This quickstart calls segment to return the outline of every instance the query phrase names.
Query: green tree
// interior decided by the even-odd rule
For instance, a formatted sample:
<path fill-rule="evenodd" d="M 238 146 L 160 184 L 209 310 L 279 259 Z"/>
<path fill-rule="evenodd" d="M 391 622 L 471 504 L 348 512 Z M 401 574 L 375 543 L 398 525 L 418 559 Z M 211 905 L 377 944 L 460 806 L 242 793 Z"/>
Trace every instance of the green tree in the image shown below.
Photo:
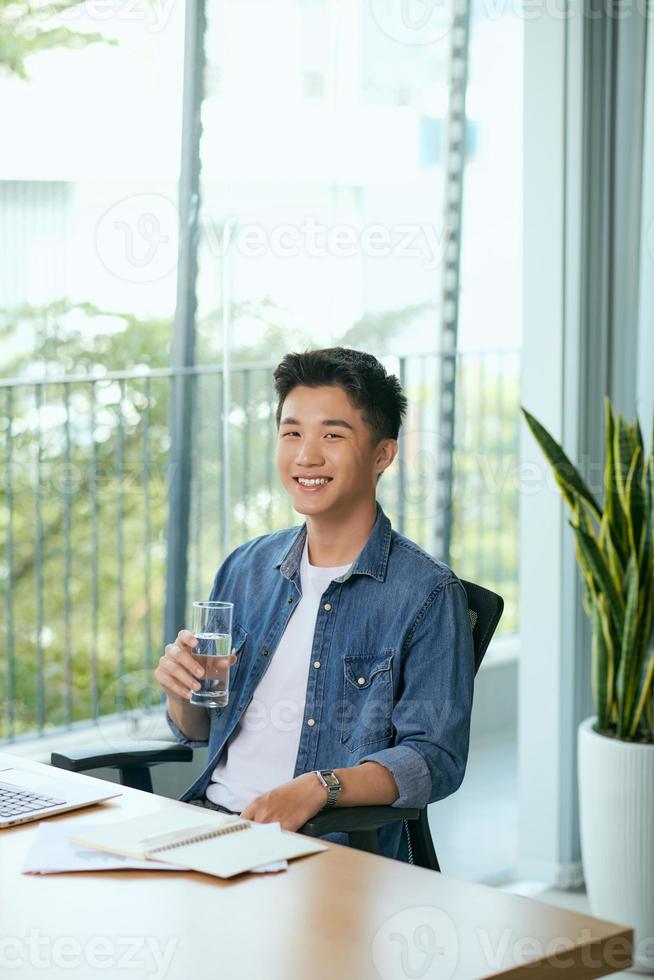
<path fill-rule="evenodd" d="M 29 56 L 38 52 L 55 48 L 82 49 L 90 44 L 99 42 L 116 44 L 99 33 L 77 31 L 59 22 L 68 13 L 82 7 L 85 0 L 55 0 L 49 3 L 34 3 L 27 0 L 0 0 L 0 64 L 6 72 L 26 80 L 28 76 L 25 63 Z"/>

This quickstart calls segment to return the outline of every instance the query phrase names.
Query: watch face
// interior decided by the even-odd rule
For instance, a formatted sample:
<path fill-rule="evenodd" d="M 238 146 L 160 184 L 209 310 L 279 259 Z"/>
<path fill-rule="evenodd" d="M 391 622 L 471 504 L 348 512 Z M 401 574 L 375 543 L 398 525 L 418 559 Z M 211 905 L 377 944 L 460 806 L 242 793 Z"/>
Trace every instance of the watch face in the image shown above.
<path fill-rule="evenodd" d="M 339 781 L 335 774 L 329 771 L 323 771 L 322 774 L 327 784 L 331 787 L 335 787 L 340 785 Z"/>

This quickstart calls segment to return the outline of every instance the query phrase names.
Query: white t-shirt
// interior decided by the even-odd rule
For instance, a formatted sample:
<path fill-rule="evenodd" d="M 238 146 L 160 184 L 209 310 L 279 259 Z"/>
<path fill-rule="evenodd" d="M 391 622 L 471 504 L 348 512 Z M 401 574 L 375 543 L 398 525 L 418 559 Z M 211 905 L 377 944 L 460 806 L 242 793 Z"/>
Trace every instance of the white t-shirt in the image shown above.
<path fill-rule="evenodd" d="M 212 775 L 206 794 L 207 799 L 240 813 L 257 795 L 293 779 L 305 707 L 306 694 L 316 620 L 321 598 L 329 583 L 346 572 L 351 566 L 319 567 L 311 565 L 308 560 L 308 543 L 305 539 L 300 569 L 302 595 L 246 711 L 224 749 Z"/>

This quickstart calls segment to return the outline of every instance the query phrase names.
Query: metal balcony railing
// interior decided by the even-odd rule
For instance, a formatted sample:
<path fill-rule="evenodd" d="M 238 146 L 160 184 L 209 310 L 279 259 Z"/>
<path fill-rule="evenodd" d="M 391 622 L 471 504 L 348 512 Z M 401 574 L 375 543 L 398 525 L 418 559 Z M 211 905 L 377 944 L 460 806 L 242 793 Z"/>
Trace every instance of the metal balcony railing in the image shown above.
<path fill-rule="evenodd" d="M 96 377 L 54 377 L 0 381 L 0 577 L 2 620 L 0 624 L 0 742 L 91 723 L 100 717 L 160 703 L 160 695 L 152 672 L 162 650 L 165 597 L 170 398 L 173 384 L 182 373 L 192 378 L 192 479 L 187 593 L 189 600 L 206 596 L 222 558 L 245 539 L 301 521 L 278 482 L 275 467 L 275 405 L 271 364 L 234 364 L 230 370 L 229 417 L 223 418 L 223 377 L 220 365 L 182 371 L 117 372 Z M 410 404 L 397 460 L 380 480 L 378 495 L 395 528 L 434 553 L 443 488 L 451 486 L 451 564 L 459 575 L 499 590 L 506 598 L 504 632 L 517 631 L 517 461 L 519 352 L 513 350 L 460 353 L 454 356 L 457 398 L 452 472 L 438 474 L 443 446 L 439 445 L 438 354 L 395 358 Z"/>

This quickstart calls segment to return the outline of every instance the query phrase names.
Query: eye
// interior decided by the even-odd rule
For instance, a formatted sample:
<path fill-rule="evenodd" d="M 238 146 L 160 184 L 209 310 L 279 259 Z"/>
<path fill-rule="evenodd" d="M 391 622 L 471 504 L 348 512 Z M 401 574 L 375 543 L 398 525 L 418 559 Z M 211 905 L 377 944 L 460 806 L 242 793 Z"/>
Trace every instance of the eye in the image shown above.
<path fill-rule="evenodd" d="M 284 436 L 298 435 L 299 433 L 293 431 L 289 431 L 287 432 L 282 434 L 282 438 L 286 437 Z"/>
<path fill-rule="evenodd" d="M 326 436 L 330 436 L 333 438 L 337 439 L 341 438 L 340 434 L 334 433 L 327 433 Z"/>

